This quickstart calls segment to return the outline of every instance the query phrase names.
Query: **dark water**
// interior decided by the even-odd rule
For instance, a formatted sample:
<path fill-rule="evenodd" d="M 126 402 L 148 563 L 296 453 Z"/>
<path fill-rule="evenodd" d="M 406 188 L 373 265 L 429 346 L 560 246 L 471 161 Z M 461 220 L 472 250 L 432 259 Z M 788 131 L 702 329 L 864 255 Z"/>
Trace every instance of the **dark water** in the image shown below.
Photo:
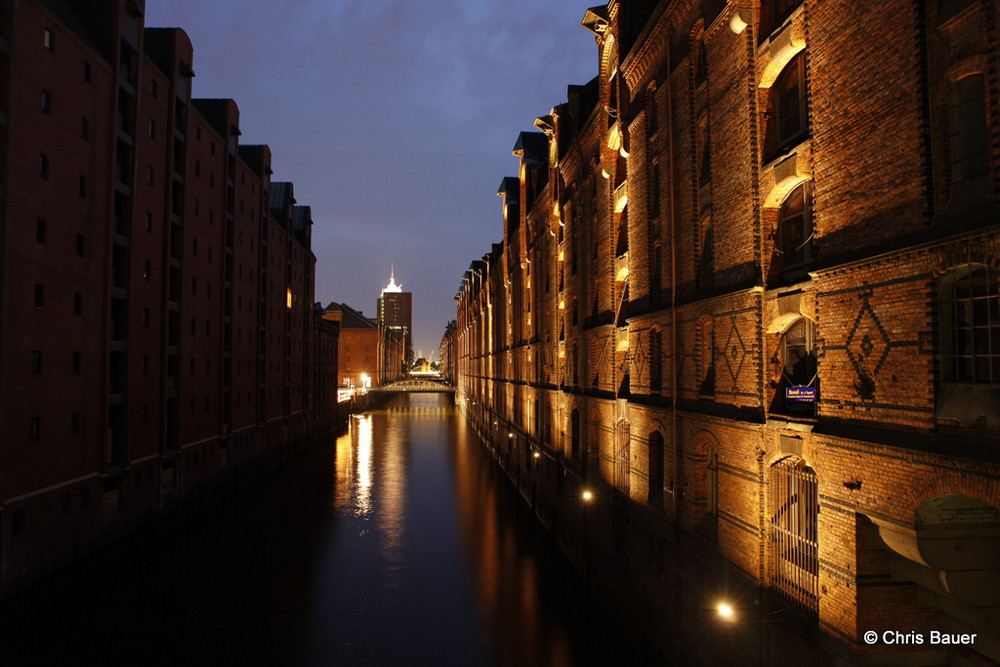
<path fill-rule="evenodd" d="M 312 448 L 279 471 L 193 513 L 188 520 L 142 530 L 7 603 L 0 612 L 0 665 L 481 665 L 540 665 L 551 666 L 633 664 L 638 662 L 612 622 L 586 593 L 581 582 L 503 478 L 445 395 L 419 394 L 396 397 L 386 408 L 352 420 L 348 433 Z"/>

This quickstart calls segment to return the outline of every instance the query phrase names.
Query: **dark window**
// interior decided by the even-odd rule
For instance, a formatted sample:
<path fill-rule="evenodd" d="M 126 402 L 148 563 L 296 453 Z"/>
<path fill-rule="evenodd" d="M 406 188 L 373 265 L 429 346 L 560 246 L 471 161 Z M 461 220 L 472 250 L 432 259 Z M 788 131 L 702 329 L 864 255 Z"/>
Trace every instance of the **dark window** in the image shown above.
<path fill-rule="evenodd" d="M 70 431 L 71 435 L 79 435 L 80 431 L 80 412 L 72 412 L 70 422 Z"/>
<path fill-rule="evenodd" d="M 83 79 L 86 83 L 91 81 L 91 66 L 89 62 L 83 61 Z"/>
<path fill-rule="evenodd" d="M 1000 293 L 996 274 L 984 265 L 970 264 L 951 271 L 938 281 L 941 345 L 940 352 L 942 380 L 946 382 L 988 384 L 1000 384 Z"/>
<path fill-rule="evenodd" d="M 152 232 L 152 214 L 148 212 L 145 215 L 145 232 Z"/>
<path fill-rule="evenodd" d="M 48 91 L 44 90 L 42 91 L 41 108 L 42 112 L 48 115 L 52 115 L 52 94 Z"/>
<path fill-rule="evenodd" d="M 29 420 L 29 440 L 32 442 L 36 442 L 40 440 L 40 436 L 41 424 L 40 417 L 31 417 Z"/>
<path fill-rule="evenodd" d="M 32 374 L 41 374 L 42 370 L 42 351 L 38 350 L 34 350 L 32 353 Z"/>
<path fill-rule="evenodd" d="M 699 160 L 698 165 L 698 183 L 699 187 L 703 187 L 710 183 L 711 179 L 710 156 L 710 137 L 708 116 L 706 114 L 699 123 L 697 131 L 698 131 Z"/>
<path fill-rule="evenodd" d="M 82 293 L 74 293 L 74 315 L 83 315 L 83 297 Z"/>
<path fill-rule="evenodd" d="M 780 26 L 784 20 L 788 18 L 796 7 L 800 4 L 801 0 L 772 0 L 772 18 L 775 29 Z"/>
<path fill-rule="evenodd" d="M 81 118 L 80 131 L 80 135 L 82 139 L 89 139 L 89 121 L 86 117 Z"/>
<path fill-rule="evenodd" d="M 951 147 L 951 173 L 953 181 L 959 181 L 987 172 L 989 143 L 987 138 L 984 78 L 982 74 L 976 74 L 959 79 L 949 92 L 950 143 Z"/>
<path fill-rule="evenodd" d="M 76 254 L 81 257 L 83 257 L 85 253 L 85 240 L 83 234 L 76 234 Z"/>
<path fill-rule="evenodd" d="M 75 376 L 81 374 L 82 370 L 82 356 L 80 352 L 72 352 L 72 372 Z"/>
<path fill-rule="evenodd" d="M 781 255 L 781 263 L 785 268 L 801 265 L 813 259 L 812 247 L 811 196 L 809 184 L 805 183 L 796 188 L 786 199 L 779 210 L 778 230 L 779 236 L 779 251 Z"/>
<path fill-rule="evenodd" d="M 780 150 L 800 141 L 808 133 L 808 122 L 806 104 L 805 63 L 804 53 L 800 53 L 789 62 L 779 76 L 773 87 L 774 119 L 777 147 Z"/>
<path fill-rule="evenodd" d="M 46 243 L 47 236 L 46 221 L 43 219 L 36 219 L 36 241 L 43 244 Z"/>
<path fill-rule="evenodd" d="M 48 179 L 49 175 L 49 161 L 47 155 L 43 153 L 39 153 L 38 170 L 38 175 L 44 179 Z"/>
<path fill-rule="evenodd" d="M 85 176 L 81 175 L 78 178 L 78 195 L 85 198 L 87 193 L 87 180 Z"/>
<path fill-rule="evenodd" d="M 36 309 L 43 309 L 45 306 L 45 292 L 44 285 L 36 284 L 34 287 L 34 305 Z"/>

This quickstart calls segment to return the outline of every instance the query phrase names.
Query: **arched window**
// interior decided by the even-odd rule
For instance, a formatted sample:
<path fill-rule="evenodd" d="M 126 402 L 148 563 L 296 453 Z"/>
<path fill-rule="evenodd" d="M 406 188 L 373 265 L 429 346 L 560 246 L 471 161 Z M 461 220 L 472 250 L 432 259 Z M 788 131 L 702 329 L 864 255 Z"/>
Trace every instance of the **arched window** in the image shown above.
<path fill-rule="evenodd" d="M 787 330 L 782 338 L 780 351 L 783 375 L 787 382 L 792 386 L 806 386 L 811 384 L 815 378 L 817 370 L 816 353 L 814 345 L 814 326 L 808 318 L 800 318 Z"/>
<path fill-rule="evenodd" d="M 938 280 L 938 292 L 940 323 L 941 381 L 953 383 L 1000 384 L 1000 294 L 996 272 L 981 264 L 969 264 L 950 271 Z"/>
<path fill-rule="evenodd" d="M 805 74 L 805 55 L 802 51 L 786 65 L 772 87 L 773 123 L 775 130 L 776 147 L 779 151 L 800 142 L 808 134 L 807 97 Z"/>
<path fill-rule="evenodd" d="M 984 76 L 980 73 L 960 78 L 949 92 L 949 124 L 951 155 L 951 176 L 955 183 L 987 172 L 989 143 L 987 138 Z"/>
<path fill-rule="evenodd" d="M 784 201 L 779 209 L 778 222 L 779 249 L 782 266 L 786 268 L 800 266 L 813 260 L 812 241 L 813 236 L 811 190 L 808 181 L 793 190 Z"/>

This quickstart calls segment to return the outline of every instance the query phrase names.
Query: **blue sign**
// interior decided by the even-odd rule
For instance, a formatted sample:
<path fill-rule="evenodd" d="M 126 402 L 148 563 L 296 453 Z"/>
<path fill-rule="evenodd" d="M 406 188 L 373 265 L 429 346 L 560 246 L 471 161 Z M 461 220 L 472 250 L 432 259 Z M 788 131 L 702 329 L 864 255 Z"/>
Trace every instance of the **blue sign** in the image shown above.
<path fill-rule="evenodd" d="M 799 404 L 814 404 L 816 400 L 816 387 L 787 387 L 785 391 L 787 401 Z"/>

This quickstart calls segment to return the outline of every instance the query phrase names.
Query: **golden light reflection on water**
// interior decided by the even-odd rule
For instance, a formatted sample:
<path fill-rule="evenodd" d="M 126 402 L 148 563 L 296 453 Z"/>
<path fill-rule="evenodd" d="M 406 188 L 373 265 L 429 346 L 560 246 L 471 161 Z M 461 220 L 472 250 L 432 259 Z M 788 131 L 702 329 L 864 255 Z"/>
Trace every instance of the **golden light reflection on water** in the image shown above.
<path fill-rule="evenodd" d="M 358 515 L 368 515 L 372 512 L 371 493 L 372 481 L 373 431 L 371 415 L 366 415 L 356 421 L 357 429 L 357 463 L 356 510 Z"/>

